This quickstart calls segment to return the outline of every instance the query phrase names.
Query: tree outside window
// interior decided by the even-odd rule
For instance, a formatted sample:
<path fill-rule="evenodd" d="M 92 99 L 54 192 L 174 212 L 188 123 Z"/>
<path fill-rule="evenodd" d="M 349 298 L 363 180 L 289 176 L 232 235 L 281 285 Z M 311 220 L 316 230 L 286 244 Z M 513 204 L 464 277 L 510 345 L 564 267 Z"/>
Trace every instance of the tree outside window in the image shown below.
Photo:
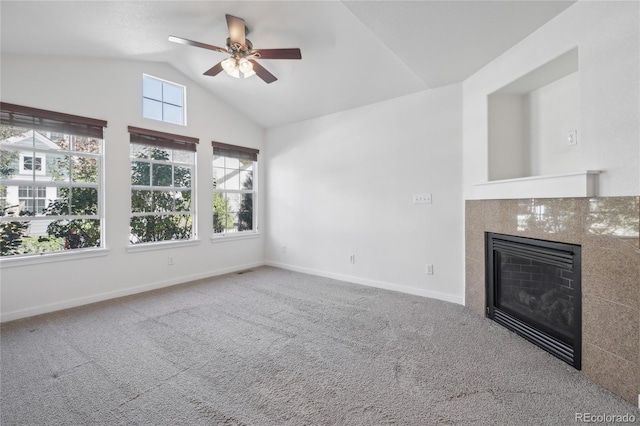
<path fill-rule="evenodd" d="M 192 178 L 195 170 L 195 144 L 185 144 L 175 138 L 179 136 L 156 132 L 130 128 L 132 142 L 130 150 L 131 168 L 131 199 L 130 244 L 193 239 L 195 235 L 194 219 L 195 215 Z M 151 132 L 154 136 L 146 136 L 144 132 Z"/>
<path fill-rule="evenodd" d="M 258 150 L 253 149 L 211 142 L 214 150 L 213 169 L 213 227 L 214 235 L 220 236 L 245 232 L 256 232 L 258 227 L 254 213 L 254 205 L 256 192 L 255 177 Z"/>

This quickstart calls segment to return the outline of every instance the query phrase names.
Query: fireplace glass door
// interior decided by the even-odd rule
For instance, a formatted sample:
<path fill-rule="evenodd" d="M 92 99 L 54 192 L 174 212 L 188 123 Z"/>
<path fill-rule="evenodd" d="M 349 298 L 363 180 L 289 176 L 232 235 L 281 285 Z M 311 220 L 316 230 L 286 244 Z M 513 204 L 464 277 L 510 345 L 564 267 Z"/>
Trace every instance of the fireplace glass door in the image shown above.
<path fill-rule="evenodd" d="M 580 246 L 574 245 L 491 233 L 487 233 L 487 314 L 490 318 L 524 337 L 579 369 L 581 336 Z"/>

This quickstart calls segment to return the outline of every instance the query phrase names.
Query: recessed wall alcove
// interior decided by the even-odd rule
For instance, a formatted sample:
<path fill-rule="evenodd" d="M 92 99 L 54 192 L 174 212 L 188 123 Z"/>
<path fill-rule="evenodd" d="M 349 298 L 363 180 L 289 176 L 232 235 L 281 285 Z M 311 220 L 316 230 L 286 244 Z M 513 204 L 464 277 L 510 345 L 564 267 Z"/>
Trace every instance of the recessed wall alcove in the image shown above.
<path fill-rule="evenodd" d="M 598 195 L 598 176 L 600 172 L 596 170 L 584 170 L 582 148 L 580 141 L 580 90 L 579 53 L 577 47 L 570 50 L 489 94 L 487 98 L 487 181 L 478 183 L 473 187 L 478 199 L 501 199 L 531 197 L 582 197 Z"/>
<path fill-rule="evenodd" d="M 580 90 L 579 84 L 578 49 L 575 48 L 543 65 L 492 93 L 488 97 L 488 181 L 547 175 L 554 175 L 581 170 L 580 144 L 570 145 L 568 139 L 569 131 L 578 134 Z"/>

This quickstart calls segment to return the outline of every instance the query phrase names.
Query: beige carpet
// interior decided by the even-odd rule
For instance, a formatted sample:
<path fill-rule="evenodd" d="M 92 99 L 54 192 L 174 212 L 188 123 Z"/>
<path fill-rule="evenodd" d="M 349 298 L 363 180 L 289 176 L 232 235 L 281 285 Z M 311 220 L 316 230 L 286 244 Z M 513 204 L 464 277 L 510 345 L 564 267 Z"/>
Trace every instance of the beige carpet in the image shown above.
<path fill-rule="evenodd" d="M 576 413 L 631 415 L 640 420 L 639 410 L 588 380 L 579 372 L 497 325 L 450 303 L 265 267 L 241 274 L 233 274 L 125 298 L 4 324 L 1 339 L 1 425 L 424 425 L 447 424 L 474 425 L 526 425 L 575 424 Z"/>

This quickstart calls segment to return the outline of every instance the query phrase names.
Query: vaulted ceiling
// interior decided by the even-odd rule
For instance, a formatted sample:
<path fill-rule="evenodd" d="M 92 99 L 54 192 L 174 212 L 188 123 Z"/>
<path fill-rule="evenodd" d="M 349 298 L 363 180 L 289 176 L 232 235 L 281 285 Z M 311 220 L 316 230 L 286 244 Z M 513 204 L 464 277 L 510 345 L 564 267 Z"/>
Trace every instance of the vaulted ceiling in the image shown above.
<path fill-rule="evenodd" d="M 263 127 L 276 127 L 462 81 L 570 6 L 574 1 L 494 1 L 229 1 L 4 1 L 0 2 L 1 53 L 110 58 L 167 62 Z M 215 77 L 203 76 L 204 72 L 227 56 L 223 53 L 172 43 L 166 39 L 172 35 L 224 47 L 228 35 L 225 17 L 227 13 L 245 19 L 249 32 L 247 36 L 257 48 L 300 47 L 303 60 L 260 60 L 261 64 L 279 79 L 270 85 L 257 78 L 235 79 L 223 73 Z"/>

